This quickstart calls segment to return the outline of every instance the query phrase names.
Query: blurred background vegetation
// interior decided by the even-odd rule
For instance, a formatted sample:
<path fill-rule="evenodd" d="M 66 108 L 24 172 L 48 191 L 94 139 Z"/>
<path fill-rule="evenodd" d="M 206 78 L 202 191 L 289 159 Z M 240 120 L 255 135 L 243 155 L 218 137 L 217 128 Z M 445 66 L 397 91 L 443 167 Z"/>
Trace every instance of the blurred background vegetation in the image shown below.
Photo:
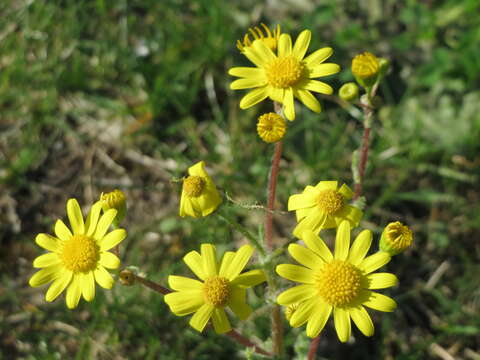
<path fill-rule="evenodd" d="M 115 286 L 112 291 L 99 291 L 94 301 L 69 312 L 62 298 L 50 304 L 43 300 L 45 289 L 31 289 L 26 283 L 33 272 L 31 261 L 42 252 L 32 241 L 38 232 L 51 233 L 55 219 L 65 217 L 65 201 L 75 196 L 86 210 L 101 192 L 120 187 L 129 197 L 129 212 L 124 225 L 130 233 L 121 250 L 124 264 L 137 266 L 150 278 L 165 284 L 168 273 L 189 274 L 181 259 L 184 253 L 199 247 L 200 242 L 214 242 L 220 250 L 235 248 L 245 240 L 214 216 L 198 220 L 177 217 L 180 184 L 176 182 L 195 161 L 205 160 L 216 183 L 239 203 L 265 204 L 265 190 L 272 147 L 261 142 L 255 133 L 256 115 L 271 110 L 269 102 L 242 112 L 237 106 L 243 93 L 229 91 L 228 67 L 248 64 L 234 45 L 249 27 L 264 22 L 295 35 L 307 27 L 313 33 L 310 51 L 325 46 L 334 47 L 333 61 L 342 65 L 343 71 L 327 80 L 337 89 L 352 78 L 349 67 L 352 56 L 366 50 L 391 60 L 392 67 L 379 92 L 385 101 L 375 120 L 365 191 L 368 207 L 361 227 L 373 230 L 376 240 L 386 223 L 400 219 L 415 231 L 415 245 L 410 251 L 393 259 L 387 269 L 397 274 L 401 284 L 389 292 L 400 304 L 393 314 L 372 313 L 377 333 L 368 339 L 355 330 L 349 344 L 339 344 L 330 319 L 320 341 L 319 354 L 324 359 L 480 359 L 480 190 L 478 186 L 480 158 L 480 3 L 476 0 L 438 0 L 294 1 L 146 0 L 92 1 L 2 0 L 0 8 L 0 359 L 242 359 L 242 350 L 227 337 L 217 336 L 210 330 L 200 335 L 188 327 L 188 319 L 172 316 L 160 296 L 144 288 Z M 297 120 L 289 124 L 280 171 L 275 241 L 279 247 L 293 241 L 294 215 L 286 213 L 287 197 L 318 181 L 336 179 L 351 185 L 350 158 L 361 141 L 361 124 L 328 98 L 322 98 L 324 110 L 319 116 L 297 105 Z M 268 323 L 261 285 L 249 299 L 256 309 L 251 322 L 238 324 L 238 330 L 261 341 L 268 339 Z M 262 221 L 262 210 L 248 210 L 229 201 L 224 208 L 255 232 Z M 305 330 L 286 327 L 288 357 L 294 358 L 293 348 L 306 348 Z"/>

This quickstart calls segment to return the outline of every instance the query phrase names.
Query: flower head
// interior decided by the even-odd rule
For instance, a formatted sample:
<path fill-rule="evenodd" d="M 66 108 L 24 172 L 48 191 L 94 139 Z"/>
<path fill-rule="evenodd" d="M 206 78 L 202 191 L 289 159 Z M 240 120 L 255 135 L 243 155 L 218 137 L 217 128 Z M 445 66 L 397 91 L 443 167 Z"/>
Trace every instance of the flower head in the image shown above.
<path fill-rule="evenodd" d="M 277 25 L 275 29 L 272 32 L 264 23 L 260 23 L 263 28 L 264 32 L 257 26 L 253 28 L 249 28 L 247 33 L 244 35 L 243 42 L 237 39 L 237 47 L 241 52 L 245 52 L 245 48 L 248 48 L 252 46 L 252 42 L 250 38 L 250 34 L 253 38 L 253 40 L 258 40 L 262 41 L 265 45 L 273 51 L 275 51 L 277 47 L 278 41 L 281 33 L 280 29 L 280 25 Z"/>
<path fill-rule="evenodd" d="M 388 224 L 382 233 L 380 243 L 380 250 L 387 252 L 392 256 L 400 253 L 410 247 L 413 241 L 413 233 L 408 226 L 404 225 L 401 222 L 397 221 Z"/>
<path fill-rule="evenodd" d="M 180 216 L 204 217 L 215 211 L 222 201 L 219 193 L 210 177 L 205 170 L 205 163 L 200 161 L 188 169 L 189 176 L 184 179 L 183 182 L 179 213 Z"/>
<path fill-rule="evenodd" d="M 353 101 L 357 99 L 359 94 L 359 89 L 357 84 L 352 82 L 348 82 L 341 86 L 339 90 L 339 94 L 340 98 L 346 101 Z"/>
<path fill-rule="evenodd" d="M 70 198 L 67 203 L 67 214 L 70 222 L 71 230 L 66 226 L 62 220 L 57 220 L 54 230 L 56 236 L 45 234 L 38 234 L 35 240 L 37 244 L 50 252 L 36 258 L 33 263 L 34 268 L 44 268 L 37 272 L 30 278 L 29 283 L 33 288 L 52 282 L 46 294 L 45 299 L 50 302 L 66 289 L 66 305 L 71 309 L 77 306 L 81 296 L 87 301 L 91 301 L 95 295 L 95 281 L 103 288 L 110 289 L 113 284 L 113 278 L 105 268 L 114 269 L 118 268 L 120 261 L 117 256 L 107 251 L 120 243 L 126 236 L 125 229 L 117 229 L 106 234 L 117 213 L 116 209 L 109 209 L 100 217 L 102 205 L 98 202 L 93 205 L 85 222 L 78 201 Z"/>
<path fill-rule="evenodd" d="M 275 113 L 272 112 L 261 115 L 258 119 L 257 128 L 257 132 L 261 139 L 267 143 L 271 143 L 276 142 L 282 139 L 286 132 L 286 124 L 284 119 L 279 115 Z"/>
<path fill-rule="evenodd" d="M 298 327 L 307 323 L 306 334 L 310 337 L 316 337 L 323 329 L 331 313 L 333 312 L 335 328 L 340 341 L 345 342 L 349 339 L 351 332 L 351 319 L 365 336 L 372 336 L 374 331 L 373 323 L 364 306 L 388 313 L 396 308 L 396 302 L 389 297 L 371 290 L 386 288 L 396 285 L 398 281 L 395 275 L 388 273 L 372 273 L 389 262 L 391 258 L 388 253 L 382 251 L 365 258 L 372 241 L 372 235 L 369 230 L 365 230 L 360 233 L 350 248 L 350 224 L 344 220 L 337 229 L 337 233 L 334 254 L 332 254 L 325 243 L 311 231 L 304 231 L 302 238 L 308 248 L 295 244 L 289 245 L 288 251 L 295 260 L 302 265 L 282 264 L 277 266 L 276 271 L 279 275 L 287 279 L 301 284 L 285 291 L 277 297 L 277 302 L 282 305 L 287 306 L 298 303 L 297 308 L 289 320 L 291 326 Z"/>
<path fill-rule="evenodd" d="M 246 109 L 262 101 L 268 97 L 272 100 L 283 104 L 284 112 L 288 120 L 295 120 L 294 97 L 298 99 L 314 112 L 321 112 L 320 104 L 310 91 L 329 94 L 334 90 L 327 84 L 314 79 L 339 72 L 340 68 L 336 63 L 322 63 L 333 54 L 333 49 L 326 47 L 318 50 L 304 58 L 310 42 L 311 34 L 310 30 L 304 30 L 298 37 L 293 47 L 290 35 L 281 33 L 278 43 L 278 56 L 261 40 L 254 40 L 251 46 L 244 48 L 243 52 L 248 59 L 258 67 L 235 67 L 229 70 L 229 75 L 241 77 L 231 83 L 230 88 L 235 90 L 255 88 L 243 97 L 240 103 L 240 108 Z"/>
<path fill-rule="evenodd" d="M 244 245 L 236 252 L 226 252 L 218 263 L 215 246 L 209 244 L 202 244 L 200 253 L 192 250 L 182 259 L 201 281 L 185 277 L 170 275 L 168 279 L 169 286 L 176 291 L 163 297 L 173 313 L 178 316 L 184 316 L 195 312 L 190 321 L 190 325 L 199 332 L 203 331 L 208 321 L 212 318 L 214 328 L 217 333 L 224 333 L 232 330 L 224 308 L 229 307 L 241 320 L 247 319 L 252 311 L 251 307 L 246 303 L 246 289 L 265 281 L 265 275 L 262 270 L 252 270 L 241 274 L 253 253 L 253 248 L 249 245 Z"/>
<path fill-rule="evenodd" d="M 104 212 L 108 211 L 109 209 L 113 209 L 117 210 L 117 215 L 114 220 L 114 225 L 118 226 L 121 221 L 125 218 L 127 208 L 126 201 L 126 196 L 121 190 L 115 189 L 116 190 L 106 193 L 102 193 L 100 197 L 100 201 L 102 208 Z"/>
<path fill-rule="evenodd" d="M 337 190 L 338 185 L 337 181 L 320 181 L 315 187 L 311 186 L 307 186 L 301 194 L 297 194 L 290 196 L 288 203 L 288 211 L 295 210 L 298 223 L 293 232 L 295 236 L 301 238 L 303 231 L 310 230 L 315 233 L 319 233 L 321 229 L 335 228 L 344 220 L 348 220 L 351 227 L 357 226 L 362 216 L 362 211 L 346 203 L 353 197 L 353 192 L 348 186 L 344 184 Z"/>
<path fill-rule="evenodd" d="M 353 75 L 357 78 L 362 80 L 366 80 L 371 79 L 376 77 L 380 69 L 380 65 L 379 60 L 375 55 L 369 52 L 364 52 L 364 53 L 357 55 L 353 58 L 351 67 Z"/>

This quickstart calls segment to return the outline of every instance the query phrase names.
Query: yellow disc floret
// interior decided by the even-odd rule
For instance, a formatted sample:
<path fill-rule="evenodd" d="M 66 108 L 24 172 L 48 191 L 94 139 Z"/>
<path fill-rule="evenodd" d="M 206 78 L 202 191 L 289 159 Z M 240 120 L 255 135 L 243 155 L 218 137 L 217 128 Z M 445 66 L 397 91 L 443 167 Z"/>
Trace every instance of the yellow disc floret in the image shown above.
<path fill-rule="evenodd" d="M 317 197 L 317 204 L 320 209 L 327 215 L 331 215 L 336 213 L 343 208 L 345 202 L 344 198 L 338 191 L 330 189 L 320 191 Z"/>
<path fill-rule="evenodd" d="M 329 304 L 333 306 L 344 306 L 349 304 L 356 299 L 359 294 L 361 287 L 361 271 L 350 263 L 338 260 L 335 260 L 324 265 L 316 276 L 316 283 L 319 295 Z"/>
<path fill-rule="evenodd" d="M 261 115 L 258 119 L 257 128 L 257 132 L 261 139 L 267 143 L 271 143 L 276 142 L 282 139 L 285 134 L 286 130 L 286 123 L 284 119 L 279 115 L 275 113 L 271 112 Z"/>
<path fill-rule="evenodd" d="M 100 256 L 99 251 L 99 247 L 93 238 L 83 235 L 75 235 L 65 242 L 59 256 L 63 262 L 64 266 L 69 270 L 76 272 L 85 272 L 94 270 L 97 266 Z"/>
<path fill-rule="evenodd" d="M 191 175 L 193 176 L 189 176 L 184 180 L 183 185 L 183 190 L 188 197 L 196 197 L 200 196 L 205 188 L 206 183 L 204 179 L 199 176 L 195 176 Z"/>
<path fill-rule="evenodd" d="M 355 76 L 361 79 L 367 79 L 375 76 L 379 73 L 380 66 L 378 58 L 373 54 L 369 52 L 365 52 L 362 54 L 360 54 L 354 57 L 352 61 L 352 67 L 351 65 L 352 72 Z"/>
<path fill-rule="evenodd" d="M 229 282 L 226 278 L 222 277 L 215 276 L 205 280 L 203 287 L 204 298 L 206 302 L 212 305 L 219 307 L 226 305 L 229 299 L 230 295 L 230 286 Z"/>
<path fill-rule="evenodd" d="M 408 248 L 412 244 L 413 240 L 413 233 L 408 226 L 404 225 L 401 222 L 397 221 L 388 224 L 384 230 L 381 237 L 380 244 L 380 249 L 389 253 L 392 255 L 395 255 L 403 251 Z"/>
<path fill-rule="evenodd" d="M 295 84 L 301 77 L 304 69 L 304 65 L 293 56 L 290 55 L 276 58 L 272 61 L 266 66 L 265 71 L 268 83 L 272 86 L 276 88 L 287 88 Z"/>

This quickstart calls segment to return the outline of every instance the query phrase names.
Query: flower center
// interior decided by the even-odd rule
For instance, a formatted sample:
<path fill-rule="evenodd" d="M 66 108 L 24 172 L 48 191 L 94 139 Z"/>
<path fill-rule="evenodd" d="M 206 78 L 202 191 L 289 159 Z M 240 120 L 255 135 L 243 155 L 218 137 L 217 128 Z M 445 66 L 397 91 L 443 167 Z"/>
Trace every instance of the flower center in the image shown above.
<path fill-rule="evenodd" d="M 391 247 L 396 250 L 402 250 L 410 246 L 413 240 L 413 233 L 408 227 L 397 221 L 393 223 L 389 224 L 386 233 L 388 242 Z"/>
<path fill-rule="evenodd" d="M 204 189 L 206 184 L 204 179 L 202 177 L 198 176 L 189 176 L 184 180 L 183 185 L 183 189 L 187 196 L 190 197 L 197 197 L 201 195 Z"/>
<path fill-rule="evenodd" d="M 112 208 L 114 209 L 118 209 L 125 205 L 126 201 L 126 198 L 123 192 L 117 189 L 113 191 L 108 193 L 102 193 L 100 199 L 107 210 L 108 209 Z"/>
<path fill-rule="evenodd" d="M 361 287 L 361 273 L 356 267 L 349 263 L 339 260 L 335 260 L 330 263 L 325 264 L 317 274 L 316 277 L 316 284 L 318 288 L 319 294 L 327 303 L 333 306 L 344 306 L 349 304 L 356 299 L 359 294 Z"/>
<path fill-rule="evenodd" d="M 266 66 L 266 76 L 269 84 L 276 88 L 286 88 L 291 86 L 295 84 L 301 77 L 304 69 L 304 65 L 292 56 L 283 56 L 275 59 Z"/>
<path fill-rule="evenodd" d="M 343 207 L 344 203 L 344 198 L 338 191 L 329 189 L 320 191 L 317 197 L 317 204 L 322 211 L 328 215 L 332 215 L 338 211 Z"/>
<path fill-rule="evenodd" d="M 268 113 L 261 115 L 258 119 L 257 128 L 257 132 L 261 139 L 268 143 L 276 142 L 283 138 L 285 134 L 286 130 L 286 126 L 285 121 L 281 116 L 275 113 Z"/>
<path fill-rule="evenodd" d="M 371 53 L 367 52 L 362 53 L 364 54 L 360 54 L 354 57 L 352 61 L 352 73 L 357 76 L 363 79 L 375 76 L 379 70 L 379 62 L 377 57 Z"/>
<path fill-rule="evenodd" d="M 63 248 L 61 252 L 60 257 L 65 267 L 69 270 L 76 272 L 87 272 L 95 269 L 100 258 L 99 247 L 93 239 L 84 235 L 75 235 L 63 244 Z"/>
<path fill-rule="evenodd" d="M 218 307 L 223 306 L 228 302 L 230 295 L 230 287 L 229 282 L 226 278 L 222 277 L 215 276 L 205 280 L 203 287 L 204 298 L 206 302 L 210 304 Z"/>

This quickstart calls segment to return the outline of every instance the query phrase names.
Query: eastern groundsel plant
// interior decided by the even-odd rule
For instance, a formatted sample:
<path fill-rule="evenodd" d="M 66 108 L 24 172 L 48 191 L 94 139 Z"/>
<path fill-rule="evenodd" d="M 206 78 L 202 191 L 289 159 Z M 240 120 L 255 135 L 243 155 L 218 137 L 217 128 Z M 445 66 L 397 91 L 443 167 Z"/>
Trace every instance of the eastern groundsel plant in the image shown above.
<path fill-rule="evenodd" d="M 33 266 L 41 269 L 32 276 L 29 283 L 35 287 L 51 283 L 45 295 L 46 301 L 54 301 L 65 289 L 67 308 L 76 308 L 82 295 L 86 301 L 94 300 L 96 283 L 107 289 L 113 287 L 115 277 L 125 286 L 143 285 L 159 293 L 173 314 L 180 316 L 191 315 L 189 325 L 199 332 L 205 331 L 210 323 L 217 334 L 225 334 L 241 344 L 264 356 L 282 359 L 285 353 L 284 343 L 282 333 L 292 337 L 293 331 L 282 331 L 283 315 L 292 327 L 306 326 L 306 335 L 312 338 L 308 359 L 312 360 L 315 356 L 320 334 L 331 315 L 339 340 L 344 343 L 350 339 L 352 321 L 365 336 L 374 335 L 374 325 L 366 308 L 387 312 L 393 311 L 397 305 L 394 299 L 377 291 L 397 285 L 397 277 L 389 272 L 376 272 L 396 255 L 406 250 L 413 243 L 413 233 L 407 226 L 397 221 L 387 224 L 381 236 L 378 252 L 367 256 L 374 237 L 370 230 L 357 231 L 367 201 L 362 195 L 362 184 L 368 153 L 368 136 L 372 122 L 374 97 L 382 77 L 387 69 L 388 61 L 366 52 L 352 59 L 352 72 L 357 82 L 367 93 L 361 97 L 356 83 L 346 83 L 340 92 L 342 100 L 334 101 L 363 106 L 365 130 L 360 158 L 352 157 L 352 175 L 355 191 L 337 181 L 320 181 L 315 186 L 307 185 L 302 192 L 277 201 L 275 195 L 287 120 L 295 120 L 294 97 L 316 113 L 321 112 L 320 104 L 313 93 L 333 94 L 332 86 L 315 79 L 340 72 L 339 64 L 324 62 L 334 53 L 330 47 L 324 47 L 306 56 L 311 38 L 311 30 L 302 30 L 293 45 L 290 34 L 282 33 L 278 24 L 273 30 L 262 24 L 251 29 L 236 46 L 256 67 L 233 67 L 228 74 L 241 78 L 231 82 L 231 89 L 253 89 L 240 100 L 240 109 L 246 109 L 266 99 L 272 100 L 275 112 L 259 114 L 256 129 L 261 139 L 272 146 L 273 154 L 267 185 L 266 207 L 246 207 L 252 211 L 265 210 L 264 231 L 251 231 L 222 213 L 222 196 L 206 170 L 204 161 L 200 161 L 188 168 L 188 175 L 182 178 L 178 213 L 180 222 L 185 217 L 192 217 L 187 221 L 199 221 L 215 212 L 257 248 L 260 255 L 256 264 L 252 245 L 245 244 L 236 251 L 226 250 L 220 257 L 214 244 L 202 243 L 199 251 L 189 251 L 182 259 L 197 278 L 175 275 L 168 275 L 168 288 L 144 277 L 139 266 L 129 264 L 113 278 L 107 269 L 119 268 L 119 245 L 126 236 L 126 230 L 118 228 L 121 221 L 126 222 L 127 196 L 119 190 L 103 194 L 92 206 L 85 220 L 78 202 L 74 199 L 67 200 L 67 212 L 70 228 L 60 220 L 56 222 L 53 235 L 39 234 L 34 241 L 47 252 L 34 259 Z M 232 328 L 231 317 L 243 320 L 266 315 L 270 317 L 271 330 L 262 343 L 254 342 Z M 295 212 L 297 222 L 292 229 L 283 229 L 292 234 L 288 239 L 274 239 L 273 218 L 278 213 L 276 204 Z M 265 300 L 253 301 L 246 290 L 264 282 L 268 283 L 264 292 L 261 288 L 257 292 L 265 295 Z M 333 253 L 327 246 L 329 232 L 336 233 Z M 288 263 L 285 248 L 298 265 Z M 351 244 L 351 232 L 359 233 Z M 243 271 L 252 260 L 251 270 Z M 331 341 L 327 335 L 320 341 Z M 284 279 L 297 283 L 294 287 Z M 279 310 L 284 305 L 284 316 Z M 116 254 L 109 252 L 113 247 Z"/>

